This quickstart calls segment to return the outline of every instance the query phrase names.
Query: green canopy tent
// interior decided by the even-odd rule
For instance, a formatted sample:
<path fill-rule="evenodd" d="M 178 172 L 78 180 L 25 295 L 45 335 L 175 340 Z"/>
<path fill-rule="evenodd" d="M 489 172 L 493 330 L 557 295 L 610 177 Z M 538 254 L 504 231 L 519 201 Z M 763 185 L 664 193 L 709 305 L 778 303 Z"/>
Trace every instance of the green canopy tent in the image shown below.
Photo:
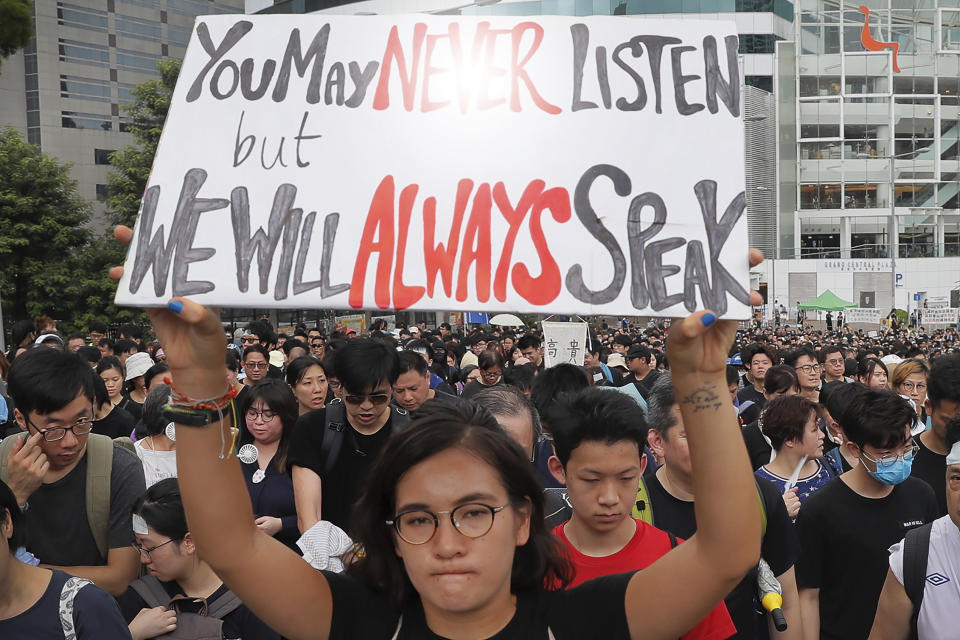
<path fill-rule="evenodd" d="M 800 309 L 832 311 L 840 311 L 847 308 L 858 307 L 855 303 L 849 302 L 842 299 L 828 289 L 816 298 L 807 302 L 799 304 Z"/>

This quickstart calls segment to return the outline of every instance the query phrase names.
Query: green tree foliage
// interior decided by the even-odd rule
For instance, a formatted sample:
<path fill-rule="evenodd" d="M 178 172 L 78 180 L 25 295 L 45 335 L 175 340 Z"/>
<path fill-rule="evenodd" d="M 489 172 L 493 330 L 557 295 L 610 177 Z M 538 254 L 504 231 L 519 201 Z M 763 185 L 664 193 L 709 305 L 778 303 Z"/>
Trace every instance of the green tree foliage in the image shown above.
<path fill-rule="evenodd" d="M 103 322 L 145 322 L 145 315 L 140 309 L 121 309 L 112 304 L 117 286 L 106 275 L 110 266 L 122 263 L 124 252 L 119 243 L 105 233 L 97 234 L 90 228 L 91 205 L 77 193 L 77 183 L 69 175 L 69 166 L 42 152 L 35 146 L 25 142 L 15 129 L 0 130 L 0 296 L 3 306 L 5 324 L 10 327 L 14 321 L 46 314 L 58 321 L 58 327 L 64 332 L 85 331 L 92 319 Z"/>
<path fill-rule="evenodd" d="M 82 248 L 90 242 L 90 231 L 86 226 L 91 214 L 90 205 L 76 193 L 76 181 L 69 176 L 69 168 L 23 140 L 18 131 L 6 129 L 0 132 L 0 281 L 3 301 L 13 319 L 25 318 L 45 313 L 55 318 L 62 317 L 66 312 L 71 289 L 76 285 L 76 261 Z"/>
<path fill-rule="evenodd" d="M 136 219 L 142 197 L 148 180 L 173 91 L 181 66 L 181 61 L 176 59 L 163 59 L 156 64 L 161 78 L 138 84 L 132 91 L 134 103 L 125 109 L 132 120 L 128 127 L 137 144 L 128 146 L 111 155 L 111 164 L 114 169 L 108 177 L 108 212 L 111 223 L 132 226 Z"/>
<path fill-rule="evenodd" d="M 8 56 L 27 45 L 33 35 L 32 0 L 0 0 L 0 58 Z"/>

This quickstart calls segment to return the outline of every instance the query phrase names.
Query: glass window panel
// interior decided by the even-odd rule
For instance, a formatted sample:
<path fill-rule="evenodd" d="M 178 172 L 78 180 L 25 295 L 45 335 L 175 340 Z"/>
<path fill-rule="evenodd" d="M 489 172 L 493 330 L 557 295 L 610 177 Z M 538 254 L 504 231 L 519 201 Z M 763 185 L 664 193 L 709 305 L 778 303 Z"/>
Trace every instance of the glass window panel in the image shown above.
<path fill-rule="evenodd" d="M 801 258 L 840 258 L 840 217 L 817 217 L 801 219 Z"/>
<path fill-rule="evenodd" d="M 885 217 L 871 217 L 850 217 L 851 231 L 851 258 L 889 258 L 889 219 Z"/>

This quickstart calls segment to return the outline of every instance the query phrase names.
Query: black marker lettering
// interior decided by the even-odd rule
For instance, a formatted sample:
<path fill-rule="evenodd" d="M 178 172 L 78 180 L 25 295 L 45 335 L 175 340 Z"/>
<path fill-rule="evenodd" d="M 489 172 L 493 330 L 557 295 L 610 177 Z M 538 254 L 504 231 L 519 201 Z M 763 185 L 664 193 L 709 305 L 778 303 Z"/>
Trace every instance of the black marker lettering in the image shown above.
<path fill-rule="evenodd" d="M 714 114 L 718 113 L 717 92 L 733 117 L 740 117 L 740 87 L 738 57 L 738 37 L 733 35 L 725 37 L 725 43 L 728 68 L 728 79 L 724 80 L 720 71 L 718 57 L 716 39 L 712 36 L 707 36 L 704 40 L 704 52 L 707 107 L 710 113 Z"/>
<path fill-rule="evenodd" d="M 597 103 L 581 100 L 581 96 L 583 80 L 583 69 L 587 54 L 587 49 L 589 45 L 589 30 L 586 25 L 579 23 L 570 26 L 573 43 L 574 54 L 573 67 L 573 99 L 571 111 L 575 112 L 580 110 L 597 108 Z"/>
<path fill-rule="evenodd" d="M 695 185 L 694 190 L 700 206 L 707 237 L 710 256 L 710 264 L 713 277 L 713 283 L 711 288 L 712 304 L 705 300 L 705 304 L 720 316 L 727 311 L 726 293 L 730 292 L 737 300 L 746 305 L 750 304 L 749 294 L 720 262 L 719 256 L 728 237 L 745 210 L 745 194 L 741 191 L 729 205 L 718 223 L 716 216 L 716 181 L 702 180 Z"/>
<path fill-rule="evenodd" d="M 200 95 L 202 91 L 202 85 L 207 74 L 236 43 L 253 28 L 253 22 L 242 20 L 233 25 L 227 33 L 219 46 L 213 45 L 206 23 L 200 22 L 197 26 L 197 37 L 202 47 L 209 54 L 210 59 L 197 76 L 191 86 L 186 97 L 187 102 L 195 101 Z"/>
<path fill-rule="evenodd" d="M 355 87 L 353 94 L 343 103 L 348 107 L 355 108 L 361 105 L 365 96 L 367 90 L 379 67 L 379 63 L 375 61 L 370 61 L 361 72 L 358 62 L 351 61 L 348 66 L 348 70 Z"/>
<path fill-rule="evenodd" d="M 690 51 L 694 51 L 696 47 L 688 46 L 682 46 L 671 49 L 671 60 L 673 72 L 674 94 L 678 112 L 682 115 L 691 115 L 704 109 L 704 105 L 697 103 L 691 104 L 687 102 L 685 84 L 694 80 L 700 79 L 700 75 L 683 75 L 681 65 L 681 57 L 683 53 Z"/>

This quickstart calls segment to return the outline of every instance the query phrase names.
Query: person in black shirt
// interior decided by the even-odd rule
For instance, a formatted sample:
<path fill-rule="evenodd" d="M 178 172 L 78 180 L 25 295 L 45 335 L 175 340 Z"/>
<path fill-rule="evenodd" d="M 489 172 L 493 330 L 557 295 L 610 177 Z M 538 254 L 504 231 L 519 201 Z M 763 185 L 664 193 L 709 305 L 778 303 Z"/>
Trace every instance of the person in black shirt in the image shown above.
<path fill-rule="evenodd" d="M 937 498 L 938 516 L 947 514 L 945 485 L 943 480 L 946 472 L 946 425 L 953 416 L 960 415 L 960 355 L 953 354 L 939 357 L 934 361 L 928 378 L 927 397 L 924 403 L 927 415 L 928 429 L 921 434 L 917 440 L 919 449 L 912 468 L 912 475 L 925 481 L 932 487 Z"/>
<path fill-rule="evenodd" d="M 753 480 L 729 402 L 718 402 L 726 393 L 723 368 L 737 322 L 718 320 L 713 313 L 700 311 L 672 325 L 668 352 L 691 445 L 696 487 L 704 499 L 696 505 L 699 533 L 640 572 L 607 577 L 564 592 L 543 586 L 569 582 L 569 568 L 544 522 L 542 492 L 525 454 L 486 411 L 464 401 L 397 431 L 366 479 L 366 489 L 356 505 L 353 532 L 364 553 L 344 577 L 317 571 L 288 549 L 255 529 L 235 459 L 218 460 L 219 442 L 230 425 L 219 420 L 206 428 L 178 428 L 181 482 L 193 538 L 201 555 L 219 575 L 228 575 L 233 591 L 265 622 L 287 638 L 395 638 L 460 637 L 546 638 L 549 631 L 556 639 L 677 637 L 701 619 L 759 558 L 760 517 Z M 176 298 L 163 310 L 149 310 L 159 336 L 167 345 L 173 378 L 195 397 L 211 397 L 224 386 L 222 369 L 198 364 L 218 361 L 223 350 L 219 317 L 190 300 Z M 349 372 L 337 365 L 350 396 Z M 366 396 L 357 405 L 373 404 Z"/>
<path fill-rule="evenodd" d="M 766 373 L 777 361 L 775 353 L 771 347 L 761 343 L 751 343 L 741 351 L 741 358 L 748 371 L 745 377 L 745 383 L 743 387 L 738 393 L 737 398 L 741 405 L 749 401 L 754 403 L 759 411 L 766 402 L 763 392 Z"/>
<path fill-rule="evenodd" d="M 651 349 L 641 345 L 635 345 L 626 353 L 626 360 L 630 373 L 622 378 L 619 386 L 624 386 L 628 384 L 633 384 L 642 396 L 646 400 L 653 385 L 661 373 L 654 367 Z"/>
<path fill-rule="evenodd" d="M 398 379 L 400 368 L 397 352 L 382 342 L 367 338 L 354 338 L 333 354 L 333 368 L 341 384 L 342 409 L 344 417 L 342 445 L 331 469 L 323 469 L 328 462 L 321 458 L 321 448 L 326 428 L 326 412 L 332 410 L 332 405 L 303 414 L 295 424 L 288 462 L 291 466 L 300 532 L 304 532 L 321 519 L 326 520 L 346 531 L 353 508 L 363 490 L 371 466 L 391 434 L 392 428 L 391 408 L 392 386 Z"/>
<path fill-rule="evenodd" d="M 698 529 L 695 507 L 694 477 L 685 425 L 674 390 L 670 374 L 663 374 L 651 391 L 647 417 L 649 425 L 648 440 L 651 450 L 665 462 L 655 473 L 645 477 L 654 526 L 689 540 Z M 800 614 L 794 567 L 797 546 L 792 524 L 780 493 L 773 484 L 757 477 L 754 497 L 759 490 L 766 511 L 767 527 L 762 539 L 761 556 L 767 561 L 783 588 L 783 611 L 789 626 L 786 632 L 776 632 L 771 619 L 767 624 L 772 638 L 799 640 Z M 756 589 L 756 575 L 752 570 L 725 596 L 726 605 L 737 631 L 734 637 L 740 640 L 756 640 L 758 631 L 757 617 L 754 612 L 753 595 Z"/>
<path fill-rule="evenodd" d="M 936 506 L 933 490 L 925 482 L 909 477 L 911 464 L 916 452 L 910 431 L 915 415 L 909 404 L 892 391 L 857 388 L 839 414 L 833 416 L 841 425 L 846 438 L 843 446 L 860 458 L 860 464 L 828 483 L 806 501 L 797 521 L 801 550 L 797 573 L 805 635 L 809 637 L 843 640 L 867 638 L 887 571 L 889 547 L 902 539 L 908 530 L 936 518 Z"/>

